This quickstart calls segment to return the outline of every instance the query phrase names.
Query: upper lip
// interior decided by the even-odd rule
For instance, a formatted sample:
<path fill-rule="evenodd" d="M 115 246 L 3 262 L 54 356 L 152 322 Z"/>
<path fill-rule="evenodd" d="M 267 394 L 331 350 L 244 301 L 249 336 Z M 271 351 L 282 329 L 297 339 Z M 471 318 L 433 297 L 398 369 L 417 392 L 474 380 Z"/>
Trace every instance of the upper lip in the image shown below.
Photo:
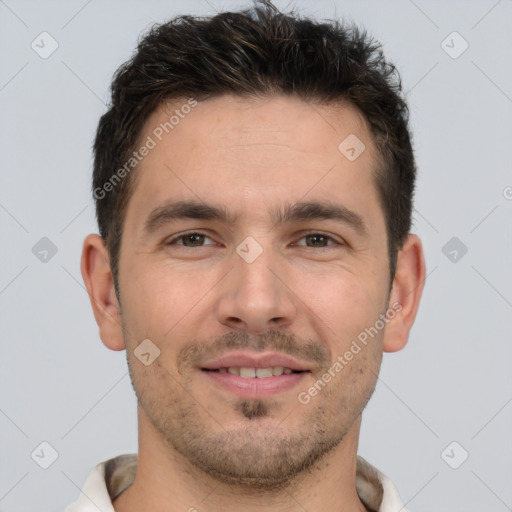
<path fill-rule="evenodd" d="M 257 368 L 280 367 L 289 368 L 296 371 L 310 371 L 306 365 L 302 364 L 289 355 L 272 352 L 263 353 L 237 352 L 231 352 L 212 360 L 208 361 L 200 366 L 203 369 L 215 370 L 221 368 L 238 367 Z"/>

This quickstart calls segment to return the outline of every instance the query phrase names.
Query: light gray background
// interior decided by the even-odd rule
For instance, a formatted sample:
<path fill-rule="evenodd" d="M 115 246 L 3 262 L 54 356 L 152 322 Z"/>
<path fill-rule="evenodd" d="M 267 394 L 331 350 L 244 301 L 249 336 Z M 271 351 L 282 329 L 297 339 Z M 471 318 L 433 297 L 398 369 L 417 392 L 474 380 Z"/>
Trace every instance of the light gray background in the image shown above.
<path fill-rule="evenodd" d="M 322 18 L 345 16 L 365 26 L 383 45 L 388 57 L 398 65 L 409 100 L 419 173 L 414 230 L 424 241 L 428 276 L 420 311 L 408 345 L 403 352 L 385 355 L 380 381 L 364 416 L 359 452 L 394 480 L 409 511 L 512 511 L 512 373 L 511 314 L 512 302 L 511 243 L 512 187 L 512 1 L 318 1 L 296 0 L 299 11 Z M 0 291 L 2 341 L 0 363 L 0 512 L 57 511 L 76 498 L 93 465 L 115 455 L 136 451 L 136 404 L 123 352 L 110 352 L 100 341 L 79 271 L 80 246 L 86 234 L 96 230 L 90 189 L 91 145 L 98 119 L 104 111 L 112 72 L 130 56 L 139 34 L 154 22 L 161 22 L 181 13 L 209 13 L 250 4 L 246 2 L 194 1 L 46 1 L 0 0 L 1 66 L 0 70 L 1 154 L 0 220 L 2 237 Z M 60 46 L 48 59 L 42 59 L 30 46 L 41 31 L 48 31 Z M 469 48 L 455 60 L 440 45 L 455 30 L 469 43 Z M 57 246 L 59 252 L 44 264 L 32 252 L 32 247 L 45 235 Z M 454 235 L 469 248 L 466 254 L 453 263 L 441 250 Z M 39 467 L 30 455 L 37 447 L 41 462 L 51 452 L 38 446 L 46 440 L 60 455 L 47 470 Z M 466 450 L 470 457 L 457 469 L 450 468 L 440 454 L 453 440 L 459 443 L 447 458 L 454 466 Z M 452 36 L 445 42 L 457 53 L 463 43 Z M 289 3 L 277 0 L 276 5 L 285 11 Z"/>

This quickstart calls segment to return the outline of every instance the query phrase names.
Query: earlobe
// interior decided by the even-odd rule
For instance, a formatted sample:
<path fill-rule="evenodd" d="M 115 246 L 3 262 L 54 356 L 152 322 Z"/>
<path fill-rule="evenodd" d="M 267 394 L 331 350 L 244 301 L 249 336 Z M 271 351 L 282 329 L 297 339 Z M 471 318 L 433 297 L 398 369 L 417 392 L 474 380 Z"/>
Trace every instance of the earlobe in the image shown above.
<path fill-rule="evenodd" d="M 399 311 L 386 327 L 383 342 L 383 351 L 390 352 L 401 350 L 407 343 L 410 330 L 414 322 L 419 305 L 425 281 L 425 265 L 421 240 L 416 235 L 410 234 L 407 238 L 402 248 L 398 253 L 396 271 L 390 296 L 389 307 Z"/>
<path fill-rule="evenodd" d="M 120 314 L 119 303 L 115 294 L 114 283 L 110 265 L 108 251 L 102 238 L 96 234 L 90 234 L 84 241 L 81 262 L 81 271 L 89 296 L 94 315 L 99 328 L 100 337 L 104 344 L 112 350 L 121 350 L 125 349 Z"/>

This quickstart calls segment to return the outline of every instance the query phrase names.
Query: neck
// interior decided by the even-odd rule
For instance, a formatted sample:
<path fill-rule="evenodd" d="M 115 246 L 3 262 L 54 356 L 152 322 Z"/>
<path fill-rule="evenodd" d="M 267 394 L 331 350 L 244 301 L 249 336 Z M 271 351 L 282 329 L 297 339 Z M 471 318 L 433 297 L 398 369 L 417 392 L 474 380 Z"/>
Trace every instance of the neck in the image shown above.
<path fill-rule="evenodd" d="M 318 512 L 327 510 L 343 512 L 368 512 L 357 494 L 355 482 L 358 440 L 360 427 L 360 416 L 354 423 L 341 442 L 312 469 L 297 475 L 280 489 L 271 491 L 238 488 L 232 484 L 226 484 L 200 470 L 169 446 L 151 423 L 140 406 L 138 410 L 139 428 L 139 446 L 137 470 L 134 482 L 112 503 L 116 512 L 133 512 L 141 510 L 151 510 L 155 512 L 238 512 L 241 508 L 246 512 L 290 512 L 300 510 Z"/>

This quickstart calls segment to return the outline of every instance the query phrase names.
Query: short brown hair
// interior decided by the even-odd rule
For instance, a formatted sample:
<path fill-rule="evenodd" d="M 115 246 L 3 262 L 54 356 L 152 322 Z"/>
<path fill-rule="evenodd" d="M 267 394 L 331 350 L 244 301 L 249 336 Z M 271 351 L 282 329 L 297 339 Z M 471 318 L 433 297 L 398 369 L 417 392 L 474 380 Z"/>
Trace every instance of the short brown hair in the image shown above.
<path fill-rule="evenodd" d="M 94 144 L 93 190 L 100 233 L 107 245 L 117 293 L 118 260 L 125 212 L 132 188 L 133 173 L 128 173 L 117 183 L 105 187 L 116 171 L 124 165 L 134 149 L 148 116 L 166 100 L 189 97 L 201 100 L 224 94 L 264 97 L 277 94 L 293 95 L 304 100 L 325 103 L 347 101 L 358 109 L 367 121 L 380 157 L 379 168 L 375 176 L 377 191 L 386 222 L 391 284 L 396 270 L 396 257 L 410 230 L 416 170 L 408 126 L 408 109 L 402 94 L 400 78 L 396 68 L 384 58 L 380 44 L 355 26 L 334 21 L 321 23 L 292 13 L 282 14 L 268 1 L 260 1 L 252 8 L 238 12 L 223 12 L 211 17 L 179 16 L 166 23 L 154 26 L 139 42 L 136 53 L 116 71 L 111 87 L 112 97 L 108 111 L 101 117 Z"/>

